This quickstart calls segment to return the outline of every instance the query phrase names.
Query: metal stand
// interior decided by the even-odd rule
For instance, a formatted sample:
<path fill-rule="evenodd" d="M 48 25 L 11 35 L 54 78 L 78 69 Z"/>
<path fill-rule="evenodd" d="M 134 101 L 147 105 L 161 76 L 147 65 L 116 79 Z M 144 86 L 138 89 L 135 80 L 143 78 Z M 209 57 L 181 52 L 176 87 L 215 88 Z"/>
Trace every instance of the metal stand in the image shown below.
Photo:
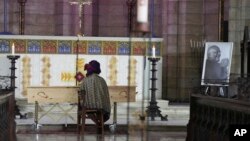
<path fill-rule="evenodd" d="M 114 106 L 113 119 L 113 124 L 110 125 L 109 128 L 112 133 L 115 133 L 117 126 L 117 102 L 114 102 Z"/>
<path fill-rule="evenodd" d="M 157 69 L 156 68 L 156 64 L 160 59 L 161 58 L 157 58 L 153 57 L 154 58 L 148 58 L 148 60 L 152 63 L 152 67 L 151 72 L 152 72 L 152 76 L 150 80 L 151 80 L 151 99 L 150 104 L 147 108 L 146 112 L 148 117 L 151 117 L 151 120 L 155 120 L 155 117 L 161 117 L 161 120 L 167 121 L 167 116 L 169 115 L 162 116 L 158 106 L 157 105 L 156 97 L 155 95 L 155 91 L 157 90 L 156 86 L 156 82 L 157 78 L 156 77 L 156 73 Z"/>
<path fill-rule="evenodd" d="M 33 127 L 35 130 L 39 130 L 42 125 L 38 124 L 38 110 L 39 106 L 37 101 L 35 101 L 35 115 Z"/>
<path fill-rule="evenodd" d="M 225 86 L 206 86 L 205 91 L 205 95 L 211 95 L 210 89 L 211 91 L 212 88 L 216 88 L 217 90 L 214 95 L 213 93 L 212 96 L 227 97 L 228 97 L 228 95 L 227 91 L 225 91 L 224 92 L 223 87 L 227 87 Z"/>
<path fill-rule="evenodd" d="M 20 56 L 16 55 L 8 55 L 7 58 L 11 60 L 11 66 L 10 71 L 11 69 L 11 77 L 10 75 L 11 82 L 11 87 L 10 85 L 11 89 L 11 90 L 15 90 L 16 86 L 15 88 L 15 77 L 16 79 L 15 72 L 16 68 L 15 67 L 16 60 L 20 58 Z"/>
<path fill-rule="evenodd" d="M 7 58 L 11 60 L 11 68 L 10 66 L 11 74 L 10 78 L 11 80 L 11 84 L 10 88 L 13 92 L 14 94 L 14 98 L 15 96 L 15 87 L 16 89 L 15 84 L 15 78 L 16 78 L 15 74 L 16 66 L 15 68 L 16 60 L 17 60 L 21 57 L 18 55 L 8 55 Z M 17 105 L 16 104 L 16 99 L 14 104 L 15 110 L 15 116 L 18 115 L 19 115 L 21 119 L 26 118 L 26 114 L 24 115 L 21 114 L 19 109 Z"/>

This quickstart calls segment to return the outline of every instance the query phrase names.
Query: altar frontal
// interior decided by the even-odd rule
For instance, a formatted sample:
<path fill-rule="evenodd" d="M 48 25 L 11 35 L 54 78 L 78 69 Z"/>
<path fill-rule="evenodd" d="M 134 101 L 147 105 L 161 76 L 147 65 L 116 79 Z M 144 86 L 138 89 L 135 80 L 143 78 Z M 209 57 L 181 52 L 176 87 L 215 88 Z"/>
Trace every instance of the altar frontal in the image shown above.
<path fill-rule="evenodd" d="M 154 45 L 156 57 L 161 58 L 162 52 L 162 38 L 153 38 L 150 40 L 147 38 L 129 38 L 107 37 L 100 37 L 56 36 L 43 36 L 9 35 L 0 35 L 0 55 L 4 56 L 12 54 L 21 56 L 16 63 L 16 87 L 15 92 L 17 98 L 27 98 L 27 87 L 34 86 L 76 86 L 79 84 L 75 78 L 76 74 L 80 72 L 85 76 L 84 67 L 85 63 L 91 60 L 96 60 L 100 62 L 102 71 L 100 75 L 104 78 L 109 86 L 136 86 L 136 100 L 142 100 L 142 92 L 146 99 L 149 90 L 150 64 L 147 58 L 152 54 L 151 45 Z M 161 61 L 157 65 L 157 80 L 156 84 L 158 89 L 157 94 L 157 98 L 161 98 L 161 80 L 162 65 Z"/>
<path fill-rule="evenodd" d="M 35 103 L 35 115 L 34 122 L 37 128 L 38 128 L 38 124 L 41 119 L 45 116 L 47 116 L 57 108 L 59 108 L 61 113 L 59 119 L 58 117 L 59 120 L 63 118 L 64 117 L 69 117 L 74 121 L 75 121 L 76 115 L 68 114 L 71 112 L 75 110 L 78 102 L 78 95 L 79 87 L 74 87 L 54 86 L 52 87 L 28 87 L 27 89 L 28 99 L 28 103 Z M 109 86 L 108 89 L 109 89 L 110 99 L 113 103 L 113 124 L 117 124 L 117 102 L 135 102 L 135 94 L 136 96 L 135 86 Z M 50 108 L 47 110 L 40 105 L 44 105 L 42 104 L 50 104 Z M 68 103 L 71 104 L 68 108 L 59 104 Z M 40 111 L 44 111 L 39 115 L 38 109 L 40 109 Z"/>
<path fill-rule="evenodd" d="M 34 87 L 28 87 L 27 91 L 28 95 L 27 97 L 28 101 L 28 103 L 35 103 L 36 101 L 39 103 L 51 103 L 49 104 L 56 103 L 70 103 L 75 104 L 73 103 L 78 103 L 78 95 L 79 87 L 71 86 L 73 87 L 60 86 L 38 87 L 32 86 Z M 110 96 L 110 100 L 113 102 L 128 102 L 126 101 L 134 102 L 135 100 L 136 90 L 136 86 L 108 86 Z"/>

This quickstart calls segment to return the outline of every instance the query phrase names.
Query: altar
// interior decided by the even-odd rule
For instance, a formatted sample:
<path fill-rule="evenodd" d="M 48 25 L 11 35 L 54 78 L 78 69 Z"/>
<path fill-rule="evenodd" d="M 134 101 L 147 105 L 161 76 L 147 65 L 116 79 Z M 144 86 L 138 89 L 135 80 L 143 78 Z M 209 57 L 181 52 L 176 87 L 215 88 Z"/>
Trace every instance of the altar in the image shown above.
<path fill-rule="evenodd" d="M 136 101 L 141 100 L 143 97 L 148 99 L 150 84 L 150 63 L 147 58 L 151 55 L 151 49 L 153 44 L 156 48 L 155 50 L 156 56 L 161 58 L 162 52 L 162 38 L 138 38 L 116 37 L 96 37 L 62 36 L 38 36 L 16 35 L 0 35 L 0 55 L 2 62 L 6 56 L 11 54 L 20 55 L 20 59 L 17 60 L 16 65 L 16 88 L 15 90 L 16 98 L 21 99 L 27 99 L 27 87 L 34 86 L 77 86 L 78 84 L 75 79 L 76 72 L 81 72 L 85 74 L 83 66 L 91 60 L 96 60 L 100 62 L 102 71 L 100 75 L 106 80 L 108 85 L 117 86 L 136 86 Z M 157 64 L 157 79 L 156 83 L 157 87 L 156 98 L 161 100 L 162 74 L 162 58 Z M 10 62 L 6 62 L 8 67 Z"/>
<path fill-rule="evenodd" d="M 69 87 L 61 86 L 43 87 L 39 86 L 41 87 L 28 87 L 27 90 L 27 95 L 28 103 L 35 103 L 35 112 L 34 110 L 35 117 L 34 119 L 35 127 L 38 128 L 39 124 L 38 124 L 40 119 L 41 119 L 45 116 L 49 116 L 49 114 L 53 113 L 56 108 L 60 108 L 61 117 L 60 115 L 59 120 L 65 117 L 69 117 L 74 120 L 74 117 L 76 117 L 76 114 L 72 116 L 70 113 L 76 109 L 78 104 L 79 87 L 73 86 Z M 116 125 L 117 121 L 117 102 L 135 102 L 135 94 L 136 96 L 135 86 L 108 86 L 110 98 L 111 102 L 113 106 L 113 125 L 117 126 Z M 40 105 L 47 104 L 49 104 L 50 105 L 48 110 L 47 110 Z M 66 104 L 70 104 L 70 108 L 66 108 L 61 104 Z M 44 111 L 45 112 L 40 112 L 40 116 L 38 108 L 40 111 Z"/>

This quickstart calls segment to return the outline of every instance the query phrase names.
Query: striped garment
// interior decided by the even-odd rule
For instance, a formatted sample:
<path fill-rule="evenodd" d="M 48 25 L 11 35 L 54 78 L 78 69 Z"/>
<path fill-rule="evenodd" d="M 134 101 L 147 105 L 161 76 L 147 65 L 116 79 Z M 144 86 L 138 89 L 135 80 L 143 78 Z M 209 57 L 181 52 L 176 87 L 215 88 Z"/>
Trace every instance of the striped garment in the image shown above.
<path fill-rule="evenodd" d="M 85 90 L 86 93 L 85 98 L 85 106 L 88 108 L 92 108 L 103 109 L 105 113 L 110 114 L 111 108 L 110 99 L 109 94 L 108 87 L 105 80 L 97 74 L 93 73 L 87 77 L 85 77 L 80 85 L 80 89 L 83 90 Z"/>

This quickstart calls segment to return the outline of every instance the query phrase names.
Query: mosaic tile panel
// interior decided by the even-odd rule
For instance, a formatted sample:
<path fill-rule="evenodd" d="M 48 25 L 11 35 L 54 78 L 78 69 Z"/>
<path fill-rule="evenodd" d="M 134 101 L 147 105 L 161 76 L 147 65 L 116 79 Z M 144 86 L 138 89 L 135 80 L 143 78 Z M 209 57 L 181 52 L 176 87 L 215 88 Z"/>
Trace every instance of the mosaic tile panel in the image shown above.
<path fill-rule="evenodd" d="M 93 41 L 89 41 L 88 48 L 88 54 L 92 54 L 96 55 L 100 54 L 101 56 L 102 53 L 101 42 Z"/>
<path fill-rule="evenodd" d="M 118 42 L 118 55 L 129 55 L 130 53 L 130 51 L 129 42 Z"/>
<path fill-rule="evenodd" d="M 60 40 L 62 41 L 58 41 L 58 53 L 61 54 L 71 54 L 72 48 L 71 50 L 72 42 L 73 41 Z"/>
<path fill-rule="evenodd" d="M 41 41 L 39 40 L 28 40 L 27 47 L 27 53 L 41 53 Z"/>
<path fill-rule="evenodd" d="M 144 55 L 146 50 L 145 50 L 147 46 L 147 43 L 145 42 L 134 42 L 132 43 L 133 51 L 132 49 L 132 54 L 137 55 Z"/>
<path fill-rule="evenodd" d="M 42 43 L 42 53 L 51 54 L 52 54 L 56 53 L 57 49 L 57 41 L 55 40 L 43 40 Z"/>
<path fill-rule="evenodd" d="M 79 54 L 102 55 L 136 55 L 141 56 L 146 54 L 147 56 L 151 56 L 152 50 L 150 46 L 149 47 L 149 42 L 143 41 L 132 41 L 131 43 L 128 41 L 87 41 L 87 40 L 76 42 L 78 41 L 72 40 L 46 40 L 18 39 L 1 39 L 1 36 L 0 39 L 0 53 L 11 53 L 11 46 L 13 42 L 15 45 L 15 52 L 17 53 L 21 53 L 26 54 L 24 53 L 33 54 L 76 54 L 77 46 L 78 44 L 78 52 Z M 151 42 L 152 46 L 154 44 L 156 48 L 156 56 L 161 56 L 162 54 L 162 43 L 161 41 Z"/>
<path fill-rule="evenodd" d="M 77 52 L 77 46 L 78 48 L 78 53 L 81 54 L 87 54 L 87 49 L 88 51 L 87 47 L 88 49 L 88 45 L 87 41 L 82 41 L 76 42 L 78 41 L 73 41 L 73 49 L 74 47 L 73 52 L 75 55 Z"/>
<path fill-rule="evenodd" d="M 3 53 L 10 53 L 10 42 L 8 40 L 4 40 L 0 39 L 0 52 Z"/>
<path fill-rule="evenodd" d="M 103 41 L 102 45 L 103 43 L 102 48 L 103 46 L 103 54 L 106 55 L 116 55 L 117 53 L 116 48 L 117 50 L 117 42 L 113 41 Z"/>
<path fill-rule="evenodd" d="M 26 53 L 27 52 L 26 49 L 26 40 L 13 40 L 13 42 L 15 45 L 15 52 L 18 53 Z"/>

